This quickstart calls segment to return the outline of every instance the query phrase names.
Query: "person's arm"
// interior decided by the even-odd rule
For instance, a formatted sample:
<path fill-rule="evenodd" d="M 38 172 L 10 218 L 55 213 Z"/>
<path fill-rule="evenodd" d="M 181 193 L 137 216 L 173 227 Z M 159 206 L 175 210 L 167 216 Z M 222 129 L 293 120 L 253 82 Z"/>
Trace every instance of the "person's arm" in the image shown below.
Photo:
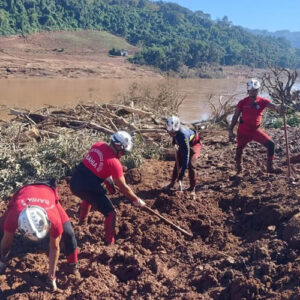
<path fill-rule="evenodd" d="M 236 108 L 234 114 L 232 118 L 231 123 L 228 129 L 229 133 L 229 139 L 232 140 L 233 140 L 234 137 L 233 130 L 237 122 L 239 117 L 240 117 L 241 111 L 239 108 Z"/>
<path fill-rule="evenodd" d="M 283 113 L 284 111 L 284 107 L 281 105 L 276 105 L 270 102 L 270 103 L 267 104 L 266 107 L 271 110 L 275 111 L 279 113 Z"/>
<path fill-rule="evenodd" d="M 8 256 L 10 252 L 14 237 L 14 233 L 11 233 L 7 231 L 4 231 L 4 233 L 3 237 L 1 241 L 1 258 L 0 260 L 4 263 L 6 263 Z"/>
<path fill-rule="evenodd" d="M 141 206 L 145 205 L 144 201 L 139 198 L 127 184 L 124 176 L 123 175 L 119 178 L 115 179 L 113 179 L 120 192 L 128 199 L 134 204 L 137 205 Z"/>
<path fill-rule="evenodd" d="M 48 279 L 52 280 L 50 281 L 55 281 L 55 276 L 58 260 L 60 252 L 60 242 L 61 236 L 59 236 L 56 238 L 54 238 L 50 236 L 49 251 L 49 264 Z"/>

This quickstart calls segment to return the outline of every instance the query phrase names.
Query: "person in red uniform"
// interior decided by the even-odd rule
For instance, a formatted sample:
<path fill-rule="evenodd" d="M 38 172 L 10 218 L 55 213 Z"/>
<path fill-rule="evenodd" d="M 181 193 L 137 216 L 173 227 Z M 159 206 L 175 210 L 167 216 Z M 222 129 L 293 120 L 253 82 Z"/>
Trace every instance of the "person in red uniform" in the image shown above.
<path fill-rule="evenodd" d="M 48 232 L 50 237 L 49 242 L 49 267 L 47 279 L 48 286 L 53 290 L 57 289 L 55 277 L 60 250 L 60 241 L 62 237 L 65 247 L 65 252 L 70 268 L 75 275 L 79 274 L 77 269 L 78 255 L 77 243 L 72 225 L 68 216 L 60 203 L 54 179 L 53 181 L 35 183 L 24 186 L 15 192 L 8 205 L 8 208 L 0 220 L 0 227 L 4 232 L 1 244 L 0 273 L 4 271 L 8 262 L 8 258 L 13 241 L 15 232 L 18 228 L 29 240 L 38 241 L 47 236 Z"/>
<path fill-rule="evenodd" d="M 137 196 L 127 184 L 124 177 L 122 164 L 119 159 L 124 155 L 131 151 L 133 145 L 131 135 L 124 131 L 118 131 L 111 136 L 110 143 L 100 142 L 95 143 L 74 171 L 70 182 L 70 186 L 72 193 L 82 199 L 80 210 L 79 224 L 86 223 L 89 211 L 92 205 L 105 216 L 104 228 L 105 232 L 105 240 L 106 244 L 114 244 L 115 238 L 116 211 L 111 201 L 106 195 L 107 191 L 103 185 L 103 182 L 111 192 L 114 192 L 114 187 L 112 183 L 116 184 L 120 192 L 136 206 L 144 206 L 145 202 Z"/>
<path fill-rule="evenodd" d="M 237 133 L 237 139 L 236 158 L 235 156 L 237 173 L 242 172 L 242 167 L 241 163 L 243 150 L 250 141 L 255 141 L 261 144 L 267 148 L 267 172 L 271 173 L 276 172 L 273 166 L 275 147 L 274 143 L 268 135 L 259 128 L 261 124 L 263 113 L 266 108 L 276 111 L 280 113 L 283 111 L 282 107 L 272 104 L 270 100 L 259 96 L 258 95 L 260 84 L 258 80 L 254 78 L 247 82 L 247 90 L 249 96 L 239 101 L 233 116 L 229 130 L 229 139 L 232 141 L 234 137 L 233 129 L 240 117 Z"/>

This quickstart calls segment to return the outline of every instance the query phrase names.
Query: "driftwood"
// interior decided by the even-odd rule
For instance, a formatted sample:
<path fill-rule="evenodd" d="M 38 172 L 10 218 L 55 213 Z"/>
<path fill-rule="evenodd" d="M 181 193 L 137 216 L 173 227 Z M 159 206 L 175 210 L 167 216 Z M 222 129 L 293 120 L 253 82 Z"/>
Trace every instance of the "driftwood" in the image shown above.
<path fill-rule="evenodd" d="M 213 95 L 209 95 L 209 102 L 211 110 L 211 121 L 214 123 L 221 123 L 229 125 L 228 122 L 228 117 L 232 114 L 234 113 L 235 107 L 234 100 L 237 95 L 239 94 L 235 94 L 225 99 L 223 95 L 219 96 L 218 101 L 218 105 L 213 103 Z"/>
<path fill-rule="evenodd" d="M 66 109 L 54 107 L 44 107 L 33 112 L 27 110 L 11 109 L 10 114 L 17 117 L 15 120 L 22 123 L 22 127 L 20 127 L 20 136 L 38 140 L 42 138 L 54 138 L 58 136 L 62 130 L 76 131 L 86 129 L 94 130 L 102 133 L 106 135 L 110 135 L 119 130 L 124 130 L 134 134 L 140 134 L 142 138 L 152 142 L 155 134 L 155 139 L 159 139 L 161 135 L 166 135 L 165 128 L 161 125 L 165 122 L 153 113 L 129 106 L 113 104 L 79 104 L 75 107 Z M 143 116 L 142 118 L 135 123 L 137 119 L 132 117 L 133 114 Z"/>
<path fill-rule="evenodd" d="M 106 106 L 107 108 L 120 109 L 127 111 L 129 113 L 134 113 L 139 115 L 152 117 L 153 115 L 153 113 L 151 112 L 147 112 L 142 110 L 127 106 L 122 105 L 110 104 L 106 104 Z"/>

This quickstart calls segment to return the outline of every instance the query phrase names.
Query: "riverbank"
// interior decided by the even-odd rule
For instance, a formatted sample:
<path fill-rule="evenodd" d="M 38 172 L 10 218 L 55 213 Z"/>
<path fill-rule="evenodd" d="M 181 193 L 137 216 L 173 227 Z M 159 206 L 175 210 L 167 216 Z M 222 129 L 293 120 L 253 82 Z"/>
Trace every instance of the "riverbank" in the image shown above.
<path fill-rule="evenodd" d="M 143 88 L 145 94 L 150 93 L 154 94 L 159 90 L 161 85 L 169 84 L 185 99 L 179 110 L 180 116 L 185 122 L 196 122 L 207 118 L 210 113 L 209 98 L 217 104 L 220 96 L 229 97 L 236 94 L 235 102 L 245 94 L 244 84 L 247 78 L 260 75 L 263 70 L 250 68 L 245 66 L 223 67 L 219 68 L 223 78 L 213 79 L 187 78 L 169 78 L 160 72 L 149 67 L 130 64 L 125 57 L 112 57 L 107 54 L 112 45 L 119 45 L 123 47 L 128 47 L 128 52 L 131 56 L 138 48 L 130 46 L 123 40 L 116 40 L 112 37 L 94 35 L 95 31 L 80 31 L 78 32 L 49 32 L 37 33 L 26 37 L 18 36 L 0 37 L 0 87 L 1 91 L 0 102 L 3 106 L 0 110 L 0 118 L 8 120 L 9 108 L 15 107 L 35 110 L 44 105 L 75 106 L 79 103 L 95 102 L 100 103 L 107 103 L 125 97 L 134 90 L 136 86 Z"/>

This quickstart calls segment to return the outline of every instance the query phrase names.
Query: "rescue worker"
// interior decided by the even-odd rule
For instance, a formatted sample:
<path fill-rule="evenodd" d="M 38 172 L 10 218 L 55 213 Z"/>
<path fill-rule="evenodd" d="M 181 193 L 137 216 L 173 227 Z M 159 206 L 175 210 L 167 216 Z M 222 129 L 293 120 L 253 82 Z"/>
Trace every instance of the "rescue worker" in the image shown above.
<path fill-rule="evenodd" d="M 4 232 L 1 242 L 0 273 L 4 272 L 8 263 L 8 258 L 12 245 L 15 232 L 18 228 L 25 237 L 32 241 L 39 241 L 46 237 L 49 232 L 49 266 L 47 280 L 47 285 L 50 289 L 55 291 L 57 289 L 56 280 L 56 273 L 57 265 L 60 253 L 60 244 L 61 238 L 64 243 L 67 260 L 70 272 L 78 276 L 80 275 L 77 268 L 78 254 L 77 243 L 72 225 L 68 216 L 60 203 L 56 186 L 55 181 L 53 180 L 47 182 L 40 182 L 27 185 L 24 186 L 14 193 L 8 205 L 8 209 L 0 219 L 0 227 Z"/>
<path fill-rule="evenodd" d="M 82 199 L 80 210 L 79 224 L 85 224 L 87 221 L 87 217 L 92 205 L 105 216 L 104 227 L 106 245 L 115 244 L 116 211 L 111 201 L 106 195 L 107 191 L 103 185 L 104 182 L 112 193 L 115 191 L 114 184 L 118 187 L 119 191 L 136 206 L 144 206 L 145 202 L 137 196 L 127 184 L 124 177 L 122 165 L 120 161 L 121 156 L 125 155 L 131 151 L 133 146 L 132 138 L 129 133 L 122 131 L 118 131 L 111 136 L 109 144 L 102 142 L 98 142 L 94 144 L 73 173 L 70 183 L 72 193 Z"/>
<path fill-rule="evenodd" d="M 196 178 L 196 163 L 200 153 L 201 147 L 200 138 L 199 134 L 195 131 L 185 126 L 181 125 L 180 119 L 174 115 L 166 119 L 166 129 L 169 134 L 173 139 L 172 143 L 175 147 L 175 159 L 176 161 L 174 166 L 173 171 L 171 182 L 166 188 L 167 189 L 173 188 L 176 181 L 181 182 L 184 176 L 186 170 L 188 167 L 189 175 L 190 186 L 187 190 L 191 192 L 195 196 Z"/>
<path fill-rule="evenodd" d="M 241 100 L 238 103 L 232 119 L 231 124 L 229 127 L 229 138 L 232 142 L 235 136 L 233 132 L 234 127 L 239 119 L 239 125 L 237 131 L 237 141 L 236 156 L 235 156 L 237 175 L 242 171 L 242 156 L 243 150 L 250 141 L 255 141 L 261 144 L 267 148 L 267 172 L 272 173 L 280 171 L 279 169 L 274 169 L 273 163 L 275 150 L 275 146 L 270 137 L 259 128 L 261 124 L 263 113 L 266 108 L 282 113 L 284 108 L 275 105 L 268 99 L 258 96 L 259 90 L 261 86 L 259 81 L 254 78 L 247 82 L 247 87 L 248 97 Z"/>

